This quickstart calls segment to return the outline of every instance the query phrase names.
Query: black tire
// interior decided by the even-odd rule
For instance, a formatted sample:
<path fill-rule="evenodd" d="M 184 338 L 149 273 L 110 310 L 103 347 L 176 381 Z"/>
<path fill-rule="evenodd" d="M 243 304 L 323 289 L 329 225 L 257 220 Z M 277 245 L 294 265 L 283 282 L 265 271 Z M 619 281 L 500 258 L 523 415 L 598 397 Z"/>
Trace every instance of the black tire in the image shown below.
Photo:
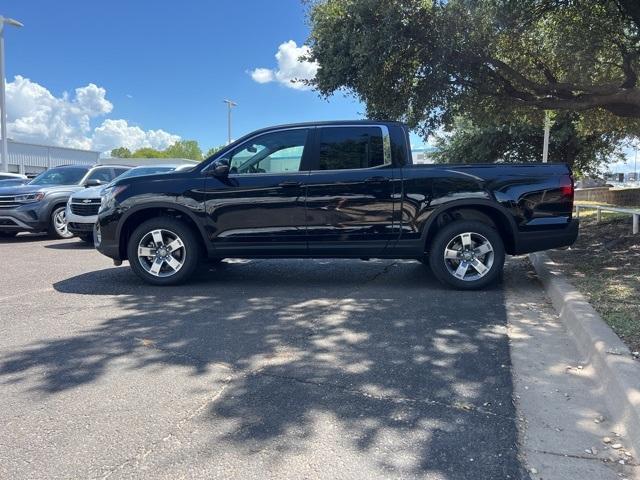
<path fill-rule="evenodd" d="M 3 238 L 8 239 L 16 237 L 16 236 L 18 233 L 19 232 L 6 231 L 4 232 L 0 232 L 0 238 Z"/>
<path fill-rule="evenodd" d="M 84 242 L 93 245 L 94 243 L 94 239 L 93 234 L 82 234 L 78 237 Z"/>
<path fill-rule="evenodd" d="M 58 217 L 61 212 L 63 216 L 66 209 L 65 205 L 59 205 L 54 208 L 51 213 L 49 219 L 48 231 L 48 235 L 52 238 L 57 239 L 67 239 L 71 238 L 75 235 L 70 232 L 66 228 L 62 229 L 56 227 L 59 225 L 59 221 Z"/>
<path fill-rule="evenodd" d="M 128 241 L 127 250 L 130 266 L 136 275 L 147 283 L 154 285 L 175 285 L 183 283 L 189 279 L 197 268 L 201 256 L 200 245 L 193 231 L 183 222 L 177 219 L 169 217 L 157 217 L 144 222 L 135 229 Z M 141 241 L 149 236 L 154 230 L 161 230 L 167 233 L 167 245 L 174 236 L 180 239 L 182 246 L 174 250 L 179 255 L 168 255 L 182 263 L 181 267 L 172 273 L 168 262 L 160 262 L 164 271 L 158 273 L 165 276 L 157 276 L 146 270 L 153 264 L 149 256 L 141 259 L 138 255 L 138 248 Z M 147 267 L 143 267 L 143 262 Z"/>
<path fill-rule="evenodd" d="M 460 290 L 471 290 L 483 288 L 497 280 L 501 276 L 505 258 L 504 244 L 500 235 L 492 226 L 482 222 L 473 220 L 458 220 L 448 224 L 438 232 L 431 243 L 429 250 L 429 263 L 432 271 L 439 281 Z M 448 249 L 458 253 L 460 259 L 445 259 L 445 252 L 448 246 L 457 247 Z M 492 250 L 482 255 L 477 255 L 477 247 L 488 242 Z M 469 238 L 471 247 L 464 248 L 462 238 L 465 233 L 470 233 Z M 482 273 L 472 265 L 474 264 L 487 269 Z M 456 273 L 462 273 L 462 278 L 456 277 Z M 456 245 L 460 245 L 459 250 Z M 478 261 L 483 265 L 478 265 Z"/>

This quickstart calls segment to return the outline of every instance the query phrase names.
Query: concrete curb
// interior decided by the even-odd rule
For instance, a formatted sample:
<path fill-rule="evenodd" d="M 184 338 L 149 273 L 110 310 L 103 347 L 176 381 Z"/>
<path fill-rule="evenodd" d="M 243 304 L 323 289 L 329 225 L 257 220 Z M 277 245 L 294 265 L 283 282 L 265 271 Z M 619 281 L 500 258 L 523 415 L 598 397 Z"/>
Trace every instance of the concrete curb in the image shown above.
<path fill-rule="evenodd" d="M 640 363 L 634 360 L 628 348 L 604 321 L 588 302 L 583 295 L 572 286 L 545 253 L 538 252 L 528 255 L 531 261 L 561 319 L 575 339 L 582 354 L 586 356 L 593 367 L 604 390 L 607 405 L 613 420 L 624 428 L 624 436 L 637 459 L 640 452 Z"/>

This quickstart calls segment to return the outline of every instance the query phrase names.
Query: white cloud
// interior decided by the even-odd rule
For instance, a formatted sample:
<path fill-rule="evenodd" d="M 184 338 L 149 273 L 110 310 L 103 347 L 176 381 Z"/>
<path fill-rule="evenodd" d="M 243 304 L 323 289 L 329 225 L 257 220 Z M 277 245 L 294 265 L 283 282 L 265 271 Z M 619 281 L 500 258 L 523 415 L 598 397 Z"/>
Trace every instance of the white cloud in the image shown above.
<path fill-rule="evenodd" d="M 92 141 L 93 148 L 100 151 L 108 151 L 118 146 L 123 146 L 132 150 L 144 147 L 148 147 L 161 150 L 178 141 L 181 137 L 169 133 L 163 130 L 150 130 L 146 131 L 137 126 L 130 126 L 126 120 L 118 120 L 106 119 L 102 124 L 94 130 Z"/>
<path fill-rule="evenodd" d="M 251 73 L 252 79 L 258 83 L 266 83 L 274 81 L 275 77 L 273 71 L 267 68 L 255 68 Z"/>
<path fill-rule="evenodd" d="M 105 119 L 101 125 L 92 130 L 91 121 L 113 111 L 113 105 L 106 97 L 106 90 L 92 83 L 76 89 L 72 97 L 65 92 L 62 96 L 56 97 L 46 88 L 39 84 L 21 76 L 16 76 L 12 82 L 8 82 L 6 93 L 7 98 L 8 136 L 16 140 L 57 145 L 74 148 L 93 149 L 105 152 L 123 145 L 131 149 L 150 147 L 163 149 L 181 138 L 161 130 L 153 130 L 145 131 L 136 126 L 130 126 L 126 120 Z"/>
<path fill-rule="evenodd" d="M 275 57 L 277 61 L 277 68 L 257 68 L 249 72 L 253 80 L 259 83 L 267 83 L 276 81 L 290 88 L 301 90 L 310 89 L 300 80 L 309 80 L 315 77 L 318 67 L 318 63 L 301 60 L 300 58 L 309 54 L 309 47 L 305 45 L 298 47 L 295 41 L 290 40 L 283 43 L 279 46 Z"/>

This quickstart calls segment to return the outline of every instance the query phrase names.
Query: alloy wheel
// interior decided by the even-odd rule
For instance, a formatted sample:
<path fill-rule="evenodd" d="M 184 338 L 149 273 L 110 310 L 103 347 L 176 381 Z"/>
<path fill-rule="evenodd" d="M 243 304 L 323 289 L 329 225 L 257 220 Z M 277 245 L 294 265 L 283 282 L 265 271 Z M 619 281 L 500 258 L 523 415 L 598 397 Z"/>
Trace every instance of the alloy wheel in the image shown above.
<path fill-rule="evenodd" d="M 65 209 L 61 208 L 54 214 L 53 219 L 53 226 L 57 234 L 62 238 L 69 238 L 73 236 L 73 233 L 70 232 L 67 227 Z"/>
<path fill-rule="evenodd" d="M 175 274 L 183 267 L 186 257 L 186 249 L 184 244 L 178 235 L 171 231 L 164 229 L 156 229 L 149 232 L 142 237 L 138 245 L 138 260 L 140 264 L 146 272 L 156 277 L 169 277 Z"/>
<path fill-rule="evenodd" d="M 494 262 L 494 250 L 492 245 L 486 237 L 477 233 L 471 232 L 465 232 L 457 235 L 450 240 L 447 245 L 444 252 L 444 260 L 446 267 L 450 274 L 459 279 L 465 281 L 475 281 L 483 277 L 489 273 Z"/>

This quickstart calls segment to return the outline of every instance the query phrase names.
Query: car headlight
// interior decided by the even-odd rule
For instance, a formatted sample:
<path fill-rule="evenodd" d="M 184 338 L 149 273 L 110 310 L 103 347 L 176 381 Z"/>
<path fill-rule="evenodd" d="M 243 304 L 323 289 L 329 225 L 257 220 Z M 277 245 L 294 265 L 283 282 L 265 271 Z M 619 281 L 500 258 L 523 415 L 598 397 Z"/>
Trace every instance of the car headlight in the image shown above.
<path fill-rule="evenodd" d="M 126 189 L 128 187 L 125 185 L 120 185 L 118 186 L 111 187 L 103 189 L 101 196 L 101 200 L 100 211 L 108 210 L 114 205 L 115 201 L 115 197 Z"/>
<path fill-rule="evenodd" d="M 43 199 L 46 193 L 42 192 L 35 192 L 37 193 L 19 195 L 15 196 L 15 201 L 22 203 L 37 202 Z"/>

